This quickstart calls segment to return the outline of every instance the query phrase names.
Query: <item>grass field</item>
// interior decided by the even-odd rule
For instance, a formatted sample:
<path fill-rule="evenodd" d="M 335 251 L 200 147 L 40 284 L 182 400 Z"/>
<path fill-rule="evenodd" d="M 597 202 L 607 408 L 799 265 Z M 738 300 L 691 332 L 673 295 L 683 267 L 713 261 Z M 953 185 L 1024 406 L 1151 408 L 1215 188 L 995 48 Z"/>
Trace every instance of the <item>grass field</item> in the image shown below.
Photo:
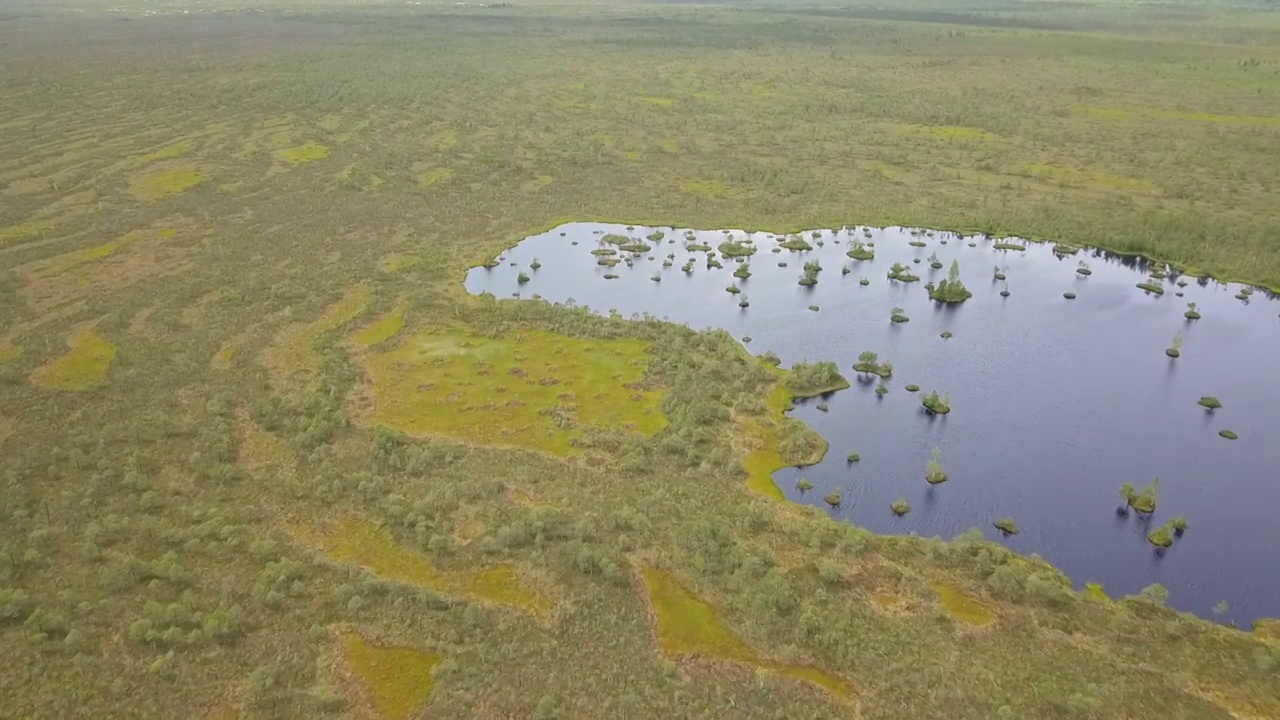
<path fill-rule="evenodd" d="M 563 218 L 778 230 L 862 224 L 976 229 L 1147 254 L 1203 272 L 1280 289 L 1280 15 L 1264 4 L 1018 2 L 876 6 L 574 4 L 158 3 L 6 3 L 0 14 L 0 422 L 0 717 L 406 718 L 1280 718 L 1280 645 L 1270 624 L 1250 633 L 1166 610 L 1158 587 L 1126 600 L 1074 589 L 1054 568 L 979 540 L 879 537 L 778 500 L 767 473 L 823 451 L 813 431 L 778 415 L 789 399 L 785 375 L 758 362 L 727 334 L 464 294 L 465 269 Z"/>

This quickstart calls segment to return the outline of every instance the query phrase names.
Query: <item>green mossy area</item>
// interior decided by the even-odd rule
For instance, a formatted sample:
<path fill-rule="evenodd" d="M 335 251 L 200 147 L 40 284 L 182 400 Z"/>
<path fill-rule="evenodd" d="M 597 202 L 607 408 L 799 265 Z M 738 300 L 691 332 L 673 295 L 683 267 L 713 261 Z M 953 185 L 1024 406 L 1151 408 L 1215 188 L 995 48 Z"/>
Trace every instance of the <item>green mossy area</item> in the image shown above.
<path fill-rule="evenodd" d="M 529 235 L 578 217 L 670 227 L 753 227 L 783 238 L 804 228 L 902 225 L 1054 240 L 1147 255 L 1207 274 L 1279 287 L 1280 165 L 1267 163 L 1280 123 L 1280 21 L 1268 13 L 1222 6 L 855 6 L 288 4 L 214 0 L 185 15 L 175 5 L 17 2 L 0 11 L 5 87 L 0 110 L 0 423 L 0 693 L 12 718 L 544 718 L 949 718 L 1280 717 L 1275 635 L 1220 627 L 1161 608 L 1158 595 L 1103 601 L 1078 591 L 1053 567 L 982 540 L 876 536 L 784 499 L 771 473 L 822 459 L 825 441 L 785 412 L 793 395 L 843 388 L 838 371 L 764 366 L 728 334 L 464 293 L 464 274 Z M 600 243 L 615 263 L 623 245 L 659 242 L 634 233 Z"/>

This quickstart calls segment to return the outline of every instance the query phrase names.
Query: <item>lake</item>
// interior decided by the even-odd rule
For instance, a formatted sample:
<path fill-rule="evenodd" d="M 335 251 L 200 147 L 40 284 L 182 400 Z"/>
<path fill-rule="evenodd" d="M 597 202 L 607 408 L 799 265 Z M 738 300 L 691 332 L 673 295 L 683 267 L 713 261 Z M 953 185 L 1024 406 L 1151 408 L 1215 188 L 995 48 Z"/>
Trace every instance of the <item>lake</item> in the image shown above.
<path fill-rule="evenodd" d="M 1262 616 L 1280 616 L 1280 573 L 1269 529 L 1280 505 L 1280 394 L 1280 304 L 1261 290 L 1239 300 L 1243 286 L 1196 278 L 1148 279 L 1149 263 L 1089 249 L 1058 257 L 1051 244 L 1026 243 L 1026 250 L 997 250 L 993 238 L 900 228 L 849 228 L 800 233 L 813 249 L 772 252 L 785 237 L 755 231 L 749 280 L 734 279 L 735 260 L 722 257 L 723 269 L 706 269 L 706 253 L 686 251 L 686 235 L 715 248 L 728 237 L 744 240 L 749 233 L 572 222 L 524 240 L 490 268 L 474 268 L 465 280 L 468 292 L 574 302 L 600 312 L 646 313 L 697 328 L 724 327 L 756 354 L 773 351 L 787 367 L 798 361 L 834 360 L 854 386 L 826 397 L 799 402 L 793 414 L 823 434 L 832 447 L 820 465 L 778 471 L 773 479 L 789 497 L 876 532 L 951 537 L 973 527 L 1020 553 L 1037 553 L 1065 571 L 1078 584 L 1098 581 L 1111 596 L 1133 593 L 1154 582 L 1170 589 L 1170 606 L 1241 625 Z M 1141 485 L 1160 477 L 1157 511 L 1148 519 L 1119 513 L 1121 483 Z M 923 284 L 945 278 L 953 260 L 973 297 L 958 306 L 932 302 Z M 637 238 L 653 248 L 611 268 L 598 265 L 592 250 L 617 248 L 601 240 L 609 233 Z M 859 381 L 851 366 L 865 350 L 894 365 L 887 395 L 876 397 L 874 383 Z M 1186 516 L 1189 530 L 1166 551 L 1157 550 L 1144 536 L 1172 516 Z M 923 396 L 933 389 L 950 396 L 951 413 L 929 416 L 919 405 Z M 925 467 L 935 447 L 950 480 L 934 487 L 925 482 Z M 875 259 L 855 262 L 845 254 L 855 240 L 874 244 Z M 815 259 L 823 268 L 814 287 L 799 286 L 803 263 Z M 894 262 L 905 264 L 920 282 L 891 282 L 886 276 Z M 1011 515 L 1021 532 L 1007 538 L 991 524 Z M 1196 404 L 1205 395 L 1219 397 L 1224 407 L 1211 413 Z M 909 501 L 912 511 L 899 518 L 888 507 L 898 497 Z M 838 487 L 843 504 L 831 510 L 820 498 Z M 1183 334 L 1179 358 L 1165 356 L 1177 332 Z M 1166 291 L 1158 296 L 1134 286 L 1153 281 Z M 888 317 L 897 306 L 911 321 L 895 325 Z M 1184 319 L 1188 301 L 1197 304 L 1201 320 Z M 804 494 L 795 488 L 801 476 L 814 486 Z M 657 230 L 665 234 L 657 243 L 642 240 Z M 846 463 L 848 451 L 860 453 L 860 463 Z M 1229 429 L 1240 437 L 1229 441 L 1217 433 Z M 929 267 L 934 253 L 943 269 Z M 1092 274 L 1076 272 L 1082 260 Z M 692 273 L 681 269 L 693 257 Z"/>

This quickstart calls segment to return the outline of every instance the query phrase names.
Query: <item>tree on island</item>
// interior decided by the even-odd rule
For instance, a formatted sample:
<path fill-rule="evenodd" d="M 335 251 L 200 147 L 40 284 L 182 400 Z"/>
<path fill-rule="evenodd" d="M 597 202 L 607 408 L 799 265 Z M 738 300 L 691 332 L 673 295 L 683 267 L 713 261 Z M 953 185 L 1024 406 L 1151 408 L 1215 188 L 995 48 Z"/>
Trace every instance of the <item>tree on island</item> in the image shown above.
<path fill-rule="evenodd" d="M 936 288 L 930 292 L 930 296 L 933 300 L 946 303 L 960 303 L 972 297 L 972 293 L 966 289 L 959 277 L 959 267 L 958 260 L 954 260 L 951 266 L 947 278 L 939 282 Z"/>
<path fill-rule="evenodd" d="M 867 375 L 877 375 L 883 378 L 889 378 L 892 374 L 892 365 L 888 363 L 879 363 L 877 353 L 869 351 L 864 351 L 858 355 L 858 362 L 853 365 L 853 369 L 860 373 Z"/>

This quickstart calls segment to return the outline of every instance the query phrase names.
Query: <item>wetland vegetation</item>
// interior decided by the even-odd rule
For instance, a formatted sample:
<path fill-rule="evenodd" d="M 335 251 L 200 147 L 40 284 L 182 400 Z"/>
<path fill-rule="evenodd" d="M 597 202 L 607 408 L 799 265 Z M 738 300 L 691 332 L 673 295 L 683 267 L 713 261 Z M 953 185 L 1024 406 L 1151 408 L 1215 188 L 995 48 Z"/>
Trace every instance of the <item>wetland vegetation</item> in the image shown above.
<path fill-rule="evenodd" d="M 505 279 L 503 297 L 548 295 L 565 255 L 510 267 L 509 246 L 566 215 L 713 228 L 768 227 L 799 259 L 825 247 L 882 273 L 893 249 L 875 242 L 871 228 L 901 224 L 1065 241 L 1155 257 L 1177 269 L 1280 288 L 1276 230 L 1280 165 L 1265 162 L 1276 134 L 1280 21 L 1255 5 L 787 6 L 252 3 L 17 1 L 0 8 L 0 643 L 5 717 L 420 718 L 946 718 L 1277 717 L 1279 650 L 1272 625 L 1235 629 L 1171 610 L 1159 585 L 1124 598 L 1078 589 L 1049 563 L 982 539 L 879 535 L 831 518 L 857 509 L 855 485 L 803 482 L 819 509 L 785 502 L 772 474 L 821 461 L 826 442 L 787 408 L 850 385 L 840 374 L 861 342 L 830 362 L 762 363 L 728 332 L 541 301 L 469 297 L 459 287 L 469 267 Z M 636 228 L 573 242 L 602 286 L 624 288 L 632 271 L 656 294 L 722 265 L 700 255 L 650 284 L 661 248 L 749 256 L 742 230 L 708 245 Z M 867 511 L 906 528 L 938 507 L 897 497 L 893 487 Z M 848 248 L 795 230 L 866 222 Z M 786 272 L 789 292 L 872 295 L 834 277 L 805 290 Z M 750 278 L 754 307 L 711 290 L 737 316 L 770 310 Z M 880 328 L 892 303 L 910 306 L 917 327 L 933 321 L 903 294 L 867 315 Z M 926 298 L 906 262 L 892 287 Z M 1197 545 L 1208 517 L 1168 560 Z M 881 448 L 854 436 L 866 453 L 860 477 Z M 1225 382 L 1211 388 L 1245 411 Z M 1196 333 L 1227 313 L 1214 306 Z M 919 454 L 903 477 L 918 485 Z"/>

